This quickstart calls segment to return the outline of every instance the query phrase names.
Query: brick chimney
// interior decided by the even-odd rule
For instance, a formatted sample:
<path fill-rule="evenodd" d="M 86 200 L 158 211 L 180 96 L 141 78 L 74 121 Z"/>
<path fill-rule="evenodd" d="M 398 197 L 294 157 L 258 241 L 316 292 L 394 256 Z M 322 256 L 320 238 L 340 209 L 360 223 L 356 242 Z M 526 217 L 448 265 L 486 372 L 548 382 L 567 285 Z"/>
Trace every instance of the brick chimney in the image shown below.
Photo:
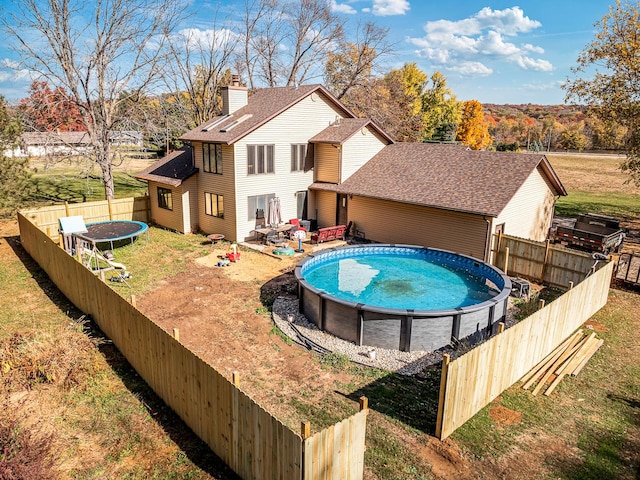
<path fill-rule="evenodd" d="M 232 75 L 232 84 L 229 86 L 222 87 L 222 114 L 225 115 L 231 114 L 248 104 L 248 89 L 244 86 L 240 86 L 238 75 Z"/>

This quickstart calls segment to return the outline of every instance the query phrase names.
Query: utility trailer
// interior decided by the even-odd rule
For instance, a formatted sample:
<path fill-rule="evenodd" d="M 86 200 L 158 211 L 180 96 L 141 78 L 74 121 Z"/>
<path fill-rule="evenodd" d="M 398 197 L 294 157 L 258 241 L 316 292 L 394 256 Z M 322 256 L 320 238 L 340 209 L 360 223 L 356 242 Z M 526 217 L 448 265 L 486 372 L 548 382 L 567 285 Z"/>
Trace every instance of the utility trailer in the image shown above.
<path fill-rule="evenodd" d="M 598 214 L 586 213 L 579 216 L 572 225 L 557 225 L 551 232 L 550 238 L 553 243 L 557 243 L 574 248 L 606 254 L 620 251 L 625 237 L 625 230 L 621 228 L 618 220 L 614 218 Z"/>

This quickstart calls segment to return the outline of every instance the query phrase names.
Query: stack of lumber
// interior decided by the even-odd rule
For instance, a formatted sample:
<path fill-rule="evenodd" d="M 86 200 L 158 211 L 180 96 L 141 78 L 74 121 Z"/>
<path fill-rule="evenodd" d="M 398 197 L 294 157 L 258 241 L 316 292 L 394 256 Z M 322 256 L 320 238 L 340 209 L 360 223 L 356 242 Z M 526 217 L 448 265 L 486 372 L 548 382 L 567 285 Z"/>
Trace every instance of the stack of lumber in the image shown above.
<path fill-rule="evenodd" d="M 588 361 L 604 342 L 604 340 L 596 338 L 596 333 L 585 334 L 580 330 L 561 344 L 542 361 L 521 379 L 523 383 L 522 388 L 528 389 L 536 384 L 532 392 L 534 396 L 544 389 L 544 395 L 549 395 L 566 375 L 576 376 L 584 367 Z"/>

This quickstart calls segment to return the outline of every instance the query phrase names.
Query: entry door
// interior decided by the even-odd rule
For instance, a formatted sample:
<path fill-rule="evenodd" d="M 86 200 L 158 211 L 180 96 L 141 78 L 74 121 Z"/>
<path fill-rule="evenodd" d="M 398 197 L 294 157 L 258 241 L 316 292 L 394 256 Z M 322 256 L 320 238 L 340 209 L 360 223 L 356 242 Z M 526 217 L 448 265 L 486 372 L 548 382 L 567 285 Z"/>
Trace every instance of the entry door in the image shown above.
<path fill-rule="evenodd" d="M 342 194 L 338 194 L 338 201 L 336 221 L 336 225 L 346 225 L 348 216 L 347 213 L 347 205 L 348 201 L 347 199 L 347 195 Z"/>

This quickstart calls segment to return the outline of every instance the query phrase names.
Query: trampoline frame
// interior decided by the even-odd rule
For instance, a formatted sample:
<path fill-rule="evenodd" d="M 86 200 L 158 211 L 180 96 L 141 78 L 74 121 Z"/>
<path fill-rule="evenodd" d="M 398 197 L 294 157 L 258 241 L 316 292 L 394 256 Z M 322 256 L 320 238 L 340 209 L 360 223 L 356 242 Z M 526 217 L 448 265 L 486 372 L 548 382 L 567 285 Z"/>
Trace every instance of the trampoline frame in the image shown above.
<path fill-rule="evenodd" d="M 145 233 L 147 242 L 149 237 L 148 225 L 143 222 L 132 220 L 107 220 L 109 221 L 94 222 L 86 224 L 87 233 L 75 233 L 73 235 L 95 245 L 102 243 L 109 243 L 112 251 L 114 247 L 114 242 L 125 240 L 131 238 L 131 245 L 136 238 Z M 110 224 L 114 224 L 118 223 L 137 224 L 140 228 L 134 232 L 113 237 L 95 238 L 87 234 L 91 232 L 91 226 Z"/>

